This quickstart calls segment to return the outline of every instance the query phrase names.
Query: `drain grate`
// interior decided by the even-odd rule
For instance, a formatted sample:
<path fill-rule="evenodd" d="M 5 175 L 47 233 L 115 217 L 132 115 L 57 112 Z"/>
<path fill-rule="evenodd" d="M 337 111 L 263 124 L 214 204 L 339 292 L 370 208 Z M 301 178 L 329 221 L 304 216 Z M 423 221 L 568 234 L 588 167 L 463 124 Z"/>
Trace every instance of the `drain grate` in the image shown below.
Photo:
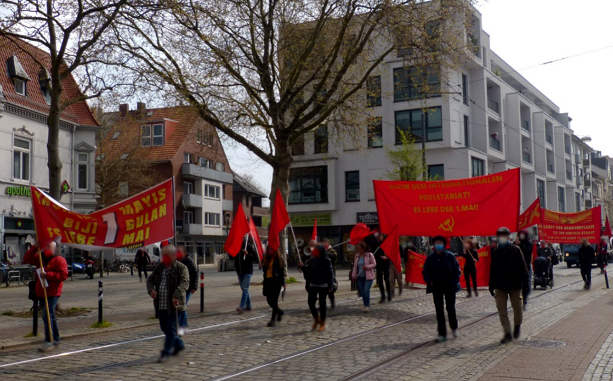
<path fill-rule="evenodd" d="M 518 344 L 523 346 L 540 348 L 559 347 L 564 346 L 567 344 L 565 342 L 550 340 L 523 340 L 518 343 Z"/>

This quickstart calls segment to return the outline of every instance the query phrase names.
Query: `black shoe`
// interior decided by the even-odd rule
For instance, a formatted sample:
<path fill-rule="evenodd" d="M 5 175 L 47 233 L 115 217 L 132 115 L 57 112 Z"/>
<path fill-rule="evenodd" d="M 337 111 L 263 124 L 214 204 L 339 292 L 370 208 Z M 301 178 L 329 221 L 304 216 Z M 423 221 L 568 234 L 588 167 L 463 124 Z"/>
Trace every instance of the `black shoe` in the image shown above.
<path fill-rule="evenodd" d="M 280 322 L 282 321 L 282 316 L 284 315 L 284 311 L 280 310 L 277 315 L 277 321 Z"/>
<path fill-rule="evenodd" d="M 476 297 L 480 296 L 478 295 L 478 291 L 476 290 L 474 290 L 475 297 Z"/>
<path fill-rule="evenodd" d="M 512 337 L 510 333 L 506 333 L 503 338 L 500 342 L 502 344 L 506 344 L 510 342 L 512 342 Z"/>
<path fill-rule="evenodd" d="M 385 297 L 382 297 L 379 302 L 379 304 L 382 304 L 386 302 L 386 301 Z"/>
<path fill-rule="evenodd" d="M 163 363 L 169 360 L 169 355 L 165 354 L 161 354 L 157 361 L 158 365 L 159 364 Z"/>
<path fill-rule="evenodd" d="M 390 294 L 388 296 L 388 302 L 391 302 L 393 298 L 393 296 L 394 295 Z"/>
<path fill-rule="evenodd" d="M 518 339 L 520 335 L 521 325 L 515 325 L 514 329 L 513 336 L 515 339 Z"/>
<path fill-rule="evenodd" d="M 267 327 L 274 327 L 275 325 L 275 320 L 271 320 L 267 325 Z"/>
<path fill-rule="evenodd" d="M 176 356 L 180 354 L 181 352 L 185 350 L 185 347 L 180 347 L 182 348 L 175 348 L 173 353 L 171 354 L 172 356 Z"/>
<path fill-rule="evenodd" d="M 527 303 L 524 303 L 523 306 L 523 310 L 524 312 L 527 311 Z"/>
<path fill-rule="evenodd" d="M 331 309 L 335 309 L 335 301 L 331 301 L 330 309 L 331 307 Z"/>

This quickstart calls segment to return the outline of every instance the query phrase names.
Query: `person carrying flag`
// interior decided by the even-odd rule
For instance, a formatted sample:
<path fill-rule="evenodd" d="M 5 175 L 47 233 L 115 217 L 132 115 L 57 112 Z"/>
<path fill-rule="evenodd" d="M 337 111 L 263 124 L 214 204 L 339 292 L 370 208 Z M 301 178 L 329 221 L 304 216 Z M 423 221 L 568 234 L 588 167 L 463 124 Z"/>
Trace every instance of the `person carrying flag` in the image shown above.
<path fill-rule="evenodd" d="M 472 278 L 472 284 L 474 291 L 476 297 L 478 297 L 477 280 L 477 275 L 476 264 L 479 258 L 477 250 L 474 249 L 474 243 L 471 238 L 464 241 L 464 250 L 461 256 L 465 259 L 464 272 L 467 294 L 467 298 L 472 297 L 471 290 L 471 284 L 470 282 Z"/>
<path fill-rule="evenodd" d="M 520 230 L 516 239 L 515 243 L 519 248 L 523 254 L 524 260 L 527 266 L 528 274 L 528 284 L 527 288 L 524 288 L 522 297 L 523 299 L 523 308 L 525 312 L 527 306 L 528 300 L 528 295 L 530 294 L 533 271 L 532 266 L 532 261 L 533 245 L 530 239 L 530 235 L 527 229 Z"/>
<path fill-rule="evenodd" d="M 242 294 L 239 307 L 235 310 L 241 315 L 244 311 L 251 311 L 251 301 L 249 291 L 250 282 L 252 277 L 254 264 L 259 263 L 259 258 L 253 245 L 247 243 L 248 238 L 245 238 L 242 250 L 234 256 L 234 263 L 239 282 L 239 285 L 242 291 Z"/>
<path fill-rule="evenodd" d="M 325 249 L 327 258 L 331 261 L 334 276 L 333 285 L 331 290 L 328 294 L 328 298 L 330 299 L 331 309 L 335 309 L 335 293 L 338 288 L 338 284 L 336 278 L 336 270 L 335 266 L 338 258 L 338 254 L 336 250 L 331 246 L 328 238 L 324 238 L 322 241 Z"/>
<path fill-rule="evenodd" d="M 263 294 L 266 298 L 268 303 L 272 310 L 272 315 L 267 327 L 274 327 L 276 322 L 280 322 L 284 313 L 278 306 L 278 299 L 282 288 L 286 289 L 286 281 L 287 275 L 284 257 L 281 254 L 278 249 L 274 249 L 269 245 L 266 249 L 264 260 L 262 265 L 264 273 L 263 290 Z"/>
<path fill-rule="evenodd" d="M 334 275 L 331 259 L 327 258 L 325 246 L 321 245 L 317 245 L 313 250 L 309 259 L 302 267 L 307 284 L 306 288 L 308 292 L 308 305 L 314 319 L 312 330 L 316 330 L 318 327 L 320 332 L 325 330 L 326 318 L 326 296 L 333 291 Z M 316 307 L 316 304 L 319 299 L 319 313 Z"/>

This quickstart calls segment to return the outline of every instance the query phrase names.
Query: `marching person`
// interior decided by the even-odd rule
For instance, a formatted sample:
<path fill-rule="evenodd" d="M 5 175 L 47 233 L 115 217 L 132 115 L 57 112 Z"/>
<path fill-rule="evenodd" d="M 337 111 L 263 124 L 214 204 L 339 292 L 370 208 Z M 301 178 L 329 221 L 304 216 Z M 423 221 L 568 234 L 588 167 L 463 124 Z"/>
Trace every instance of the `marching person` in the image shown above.
<path fill-rule="evenodd" d="M 496 249 L 498 243 L 496 238 L 492 238 L 490 244 L 490 252 L 494 250 L 495 249 Z"/>
<path fill-rule="evenodd" d="M 608 261 L 608 251 L 607 238 L 604 236 L 602 236 L 598 245 L 597 246 L 597 262 L 600 269 L 600 271 L 601 275 L 604 271 L 604 266 L 605 268 Z"/>
<path fill-rule="evenodd" d="M 176 253 L 177 257 L 177 260 L 187 267 L 189 275 L 189 285 L 188 289 L 186 293 L 185 306 L 184 310 L 179 314 L 179 327 L 188 327 L 187 316 L 187 306 L 192 295 L 197 291 L 198 285 L 198 272 L 196 266 L 194 262 L 187 252 L 185 246 L 179 246 Z"/>
<path fill-rule="evenodd" d="M 589 290 L 591 286 L 591 278 L 592 264 L 595 258 L 595 250 L 590 244 L 588 239 L 584 238 L 581 242 L 581 246 L 578 251 L 578 257 L 580 265 L 581 276 L 584 281 L 584 289 Z"/>
<path fill-rule="evenodd" d="M 160 263 L 155 268 L 147 280 L 147 291 L 153 300 L 159 321 L 160 327 L 165 336 L 164 345 L 157 363 L 162 363 L 168 360 L 171 355 L 175 356 L 185 349 L 184 343 L 177 333 L 177 326 L 178 314 L 185 309 L 186 299 L 186 295 L 190 286 L 189 272 L 186 266 L 177 260 L 176 247 L 167 241 L 162 243 L 162 250 Z"/>
<path fill-rule="evenodd" d="M 334 279 L 333 267 L 329 258 L 327 258 L 325 246 L 319 245 L 314 248 L 308 261 L 304 264 L 303 269 L 304 275 L 307 283 L 306 287 L 308 294 L 308 305 L 314 320 L 312 330 L 316 330 L 319 325 L 319 331 L 325 331 L 326 311 L 326 299 L 328 294 L 332 291 Z M 319 299 L 319 313 L 316 305 Z"/>
<path fill-rule="evenodd" d="M 410 255 L 410 252 L 418 253 L 418 250 L 414 244 L 412 239 L 409 239 L 407 245 L 403 251 L 404 268 L 407 273 L 408 271 L 408 267 Z M 406 281 L 404 287 L 410 287 L 413 285 Z"/>
<path fill-rule="evenodd" d="M 375 259 L 377 263 L 376 272 L 376 278 L 381 296 L 379 303 L 386 303 L 386 291 L 387 293 L 387 301 L 392 301 L 392 293 L 390 279 L 390 271 L 391 261 L 380 247 L 384 238 L 382 234 L 376 231 L 373 235 L 373 241 L 376 248 L 374 252 Z"/>
<path fill-rule="evenodd" d="M 66 261 L 63 257 L 57 254 L 57 247 L 59 240 L 59 236 L 55 239 L 42 245 L 43 249 L 41 250 L 43 267 L 38 276 L 42 279 L 36 281 L 35 288 L 35 292 L 37 297 L 41 302 L 42 317 L 45 335 L 45 343 L 38 350 L 42 352 L 46 352 L 59 347 L 60 343 L 60 338 L 55 311 L 58 301 L 61 296 L 64 281 L 68 278 L 68 269 Z M 40 263 L 38 255 L 39 245 L 35 244 L 25 253 L 23 261 L 25 263 L 40 268 Z M 46 293 L 52 332 L 49 332 L 49 326 L 46 308 L 44 308 L 44 293 L 41 281 L 47 283 L 46 289 Z"/>
<path fill-rule="evenodd" d="M 246 311 L 251 311 L 252 307 L 249 292 L 250 283 L 253 273 L 253 268 L 255 263 L 259 263 L 259 259 L 256 251 L 253 245 L 247 243 L 247 237 L 243 242 L 242 249 L 234 258 L 234 264 L 242 294 L 239 307 L 235 310 L 240 314 Z"/>
<path fill-rule="evenodd" d="M 496 305 L 504 334 L 501 344 L 509 343 L 514 338 L 519 338 L 521 326 L 523 319 L 522 296 L 529 285 L 529 275 L 527 266 L 521 250 L 515 245 L 509 241 L 510 232 L 508 228 L 502 227 L 497 230 L 497 238 L 498 244 L 497 248 L 493 250 L 491 256 L 489 291 L 496 301 Z M 511 326 L 508 315 L 507 306 L 507 300 L 510 299 L 513 310 L 514 318 L 514 325 L 513 337 L 511 334 Z"/>
<path fill-rule="evenodd" d="M 147 265 L 152 264 L 148 253 L 145 248 L 142 247 L 137 250 L 134 261 L 137 267 L 140 281 L 142 282 L 142 273 L 143 271 L 146 279 L 148 278 L 147 271 Z"/>
<path fill-rule="evenodd" d="M 446 237 L 438 236 L 433 239 L 434 246 L 434 250 L 426 259 L 423 269 L 423 278 L 427 286 L 426 293 L 432 293 L 435 306 L 438 326 L 438 333 L 437 342 L 444 342 L 447 338 L 447 332 L 444 312 L 446 307 L 449 323 L 454 338 L 458 337 L 458 324 L 455 307 L 456 294 L 460 287 L 459 282 L 461 272 L 458 261 L 452 253 L 445 249 L 447 242 Z"/>
<path fill-rule="evenodd" d="M 333 285 L 330 292 L 328 294 L 328 298 L 330 299 L 331 309 L 335 309 L 335 293 L 338 288 L 338 284 L 336 278 L 336 270 L 335 266 L 338 259 L 338 254 L 336 250 L 330 245 L 329 239 L 325 238 L 322 241 L 325 249 L 327 258 L 331 261 L 334 276 Z"/>
<path fill-rule="evenodd" d="M 369 248 L 365 241 L 360 241 L 356 247 L 356 255 L 354 259 L 352 274 L 352 279 L 356 284 L 363 301 L 363 311 L 368 312 L 370 308 L 370 290 L 375 277 L 374 270 L 376 267 L 376 260 L 373 254 L 369 250 Z"/>
<path fill-rule="evenodd" d="M 544 240 L 541 240 L 539 246 L 537 250 L 537 257 L 541 257 L 546 258 L 548 259 L 549 263 L 550 276 L 553 277 L 554 253 L 553 251 L 547 244 Z"/>
<path fill-rule="evenodd" d="M 525 312 L 527 306 L 528 300 L 528 295 L 530 294 L 532 278 L 533 274 L 532 263 L 532 253 L 533 247 L 528 230 L 523 229 L 520 230 L 516 239 L 515 243 L 521 251 L 528 270 L 528 284 L 526 288 L 524 288 L 522 298 L 523 296 L 523 308 Z"/>
<path fill-rule="evenodd" d="M 389 291 L 392 298 L 395 294 L 396 283 L 397 284 L 399 289 L 398 296 L 402 295 L 403 287 L 402 274 L 390 260 L 390 267 L 389 271 L 390 285 L 391 287 Z M 399 245 L 399 253 L 402 263 L 403 253 L 404 251 L 401 245 Z M 402 264 L 401 267 L 402 269 Z"/>
<path fill-rule="evenodd" d="M 278 306 L 278 299 L 282 288 L 286 289 L 286 280 L 287 276 L 286 271 L 286 267 L 284 263 L 284 256 L 282 256 L 278 250 L 267 247 L 263 265 L 264 274 L 263 291 L 264 296 L 267 298 L 267 302 L 272 309 L 272 315 L 267 327 L 273 327 L 276 321 L 280 322 L 284 313 Z"/>
<path fill-rule="evenodd" d="M 477 280 L 477 275 L 476 264 L 479 258 L 477 250 L 474 249 L 474 242 L 470 239 L 466 239 L 464 242 L 464 249 L 461 255 L 465 260 L 464 270 L 465 284 L 466 282 L 467 298 L 472 297 L 471 292 L 471 285 L 470 281 L 472 278 L 472 283 L 474 290 L 475 296 L 478 297 Z"/>

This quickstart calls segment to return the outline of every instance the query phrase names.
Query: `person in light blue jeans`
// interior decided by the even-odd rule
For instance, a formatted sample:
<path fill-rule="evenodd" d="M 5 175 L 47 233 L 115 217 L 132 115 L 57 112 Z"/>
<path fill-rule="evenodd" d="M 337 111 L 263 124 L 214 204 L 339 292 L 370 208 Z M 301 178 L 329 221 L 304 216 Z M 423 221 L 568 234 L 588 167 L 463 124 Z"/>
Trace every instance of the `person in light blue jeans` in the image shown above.
<path fill-rule="evenodd" d="M 259 263 L 258 255 L 254 247 L 244 241 L 242 250 L 234 256 L 234 262 L 237 275 L 242 293 L 240 304 L 238 308 L 236 309 L 239 314 L 245 311 L 250 311 L 252 307 L 249 292 L 250 281 L 252 277 L 254 263 Z"/>
<path fill-rule="evenodd" d="M 376 261 L 373 254 L 369 250 L 368 245 L 363 241 L 356 246 L 357 251 L 354 260 L 352 275 L 352 278 L 357 284 L 358 289 L 363 299 L 364 309 L 363 307 L 364 312 L 368 312 L 370 307 L 370 292 L 375 276 L 374 270 L 376 267 Z"/>

